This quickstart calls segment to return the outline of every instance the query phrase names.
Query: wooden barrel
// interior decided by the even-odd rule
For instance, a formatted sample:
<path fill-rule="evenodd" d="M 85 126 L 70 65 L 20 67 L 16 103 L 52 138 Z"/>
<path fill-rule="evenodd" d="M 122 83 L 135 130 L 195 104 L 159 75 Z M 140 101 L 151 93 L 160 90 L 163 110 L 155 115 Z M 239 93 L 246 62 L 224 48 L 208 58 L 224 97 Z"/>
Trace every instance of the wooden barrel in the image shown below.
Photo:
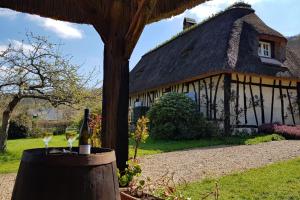
<path fill-rule="evenodd" d="M 44 149 L 32 149 L 24 151 L 13 191 L 12 200 L 120 200 L 115 154 L 115 152 L 109 149 L 98 148 L 94 148 L 91 155 L 64 154 L 60 153 L 54 154 L 46 154 Z M 78 152 L 78 147 L 73 150 Z M 57 149 L 62 150 L 62 148 L 54 148 Z"/>

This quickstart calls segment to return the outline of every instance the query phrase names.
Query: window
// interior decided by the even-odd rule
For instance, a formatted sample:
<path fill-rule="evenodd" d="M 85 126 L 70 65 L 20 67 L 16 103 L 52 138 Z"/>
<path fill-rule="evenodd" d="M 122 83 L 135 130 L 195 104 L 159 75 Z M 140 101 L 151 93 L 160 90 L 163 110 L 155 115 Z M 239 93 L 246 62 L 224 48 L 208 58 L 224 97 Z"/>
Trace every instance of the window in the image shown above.
<path fill-rule="evenodd" d="M 262 57 L 266 57 L 271 58 L 271 43 L 265 42 L 260 41 L 259 44 L 258 55 Z"/>

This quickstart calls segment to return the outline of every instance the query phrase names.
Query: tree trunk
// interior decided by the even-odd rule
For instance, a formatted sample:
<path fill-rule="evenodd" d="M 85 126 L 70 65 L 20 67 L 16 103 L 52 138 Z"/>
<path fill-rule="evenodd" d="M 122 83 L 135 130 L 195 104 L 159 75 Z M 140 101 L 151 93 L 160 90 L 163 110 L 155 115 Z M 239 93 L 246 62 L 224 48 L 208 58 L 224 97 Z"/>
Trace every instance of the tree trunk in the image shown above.
<path fill-rule="evenodd" d="M 128 159 L 128 127 L 129 85 L 129 61 L 126 57 L 124 51 L 125 43 L 121 40 L 120 41 L 112 43 L 105 44 L 104 51 L 104 76 L 103 87 L 102 118 L 103 116 L 102 128 L 103 132 L 101 136 L 102 142 L 102 146 L 115 149 L 116 153 L 117 163 L 118 168 L 122 171 L 126 168 L 126 163 Z"/>
<path fill-rule="evenodd" d="M 9 103 L 7 107 L 4 111 L 2 115 L 3 115 L 2 121 L 2 125 L 0 135 L 0 152 L 4 152 L 6 150 L 7 146 L 7 141 L 9 125 L 10 120 L 11 116 L 12 113 L 14 109 L 21 99 L 18 97 L 14 97 L 12 101 Z"/>

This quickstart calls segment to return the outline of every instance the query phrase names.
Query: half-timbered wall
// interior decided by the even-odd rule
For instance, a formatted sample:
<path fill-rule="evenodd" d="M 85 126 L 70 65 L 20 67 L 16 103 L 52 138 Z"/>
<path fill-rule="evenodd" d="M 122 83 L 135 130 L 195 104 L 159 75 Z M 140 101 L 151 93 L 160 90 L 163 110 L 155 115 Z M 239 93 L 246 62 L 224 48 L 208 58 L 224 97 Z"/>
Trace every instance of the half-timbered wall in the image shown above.
<path fill-rule="evenodd" d="M 157 98 L 161 97 L 164 93 L 170 92 L 185 93 L 194 100 L 197 104 L 198 110 L 206 116 L 207 118 L 212 120 L 216 119 L 221 120 L 223 111 L 222 109 L 224 93 L 223 86 L 223 81 L 224 75 L 220 74 L 218 75 L 211 76 L 193 81 L 184 83 L 176 84 L 157 89 L 156 90 L 148 91 L 130 96 L 130 108 L 133 108 L 135 106 L 135 102 L 140 102 L 141 106 L 150 107 L 154 102 Z"/>
<path fill-rule="evenodd" d="M 256 128 L 260 125 L 266 123 L 272 123 L 277 122 L 290 125 L 300 124 L 299 111 L 297 101 L 297 82 L 295 81 L 274 79 L 267 77 L 260 77 L 233 73 L 231 77 L 230 114 L 230 123 L 232 128 Z M 224 120 L 224 73 L 203 78 L 190 82 L 182 83 L 160 88 L 155 90 L 145 92 L 133 95 L 130 98 L 130 108 L 134 108 L 135 102 L 139 102 L 143 106 L 149 107 L 154 103 L 156 99 L 160 97 L 167 92 L 185 93 L 197 103 L 198 109 L 208 120 Z"/>
<path fill-rule="evenodd" d="M 299 114 L 297 102 L 297 82 L 295 81 L 273 79 L 271 78 L 236 74 L 232 74 L 232 80 L 231 89 L 232 93 L 231 110 L 230 109 L 231 117 L 231 124 L 235 127 L 256 127 L 261 124 L 279 122 L 279 123 L 291 125 L 300 124 Z"/>

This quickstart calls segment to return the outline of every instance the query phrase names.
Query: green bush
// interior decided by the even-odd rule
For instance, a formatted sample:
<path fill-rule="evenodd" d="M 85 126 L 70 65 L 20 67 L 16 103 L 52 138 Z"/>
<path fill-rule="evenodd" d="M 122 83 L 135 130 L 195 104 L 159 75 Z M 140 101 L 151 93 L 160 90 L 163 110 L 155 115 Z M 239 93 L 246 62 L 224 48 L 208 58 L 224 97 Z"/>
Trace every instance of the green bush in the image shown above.
<path fill-rule="evenodd" d="M 29 128 L 24 125 L 19 123 L 16 121 L 12 120 L 10 123 L 8 131 L 8 139 L 16 139 L 25 138 L 29 136 Z"/>
<path fill-rule="evenodd" d="M 150 109 L 147 114 L 150 120 L 150 136 L 155 139 L 198 139 L 202 137 L 208 137 L 216 133 L 217 126 L 212 122 L 208 122 L 199 112 L 198 114 L 196 103 L 191 99 L 183 94 L 173 93 L 169 93 L 164 95 L 159 99 L 155 103 Z"/>
<path fill-rule="evenodd" d="M 31 124 L 30 117 L 27 115 L 22 113 L 13 118 L 10 122 L 9 128 L 8 131 L 8 139 L 14 139 L 25 138 L 29 136 L 30 134 L 30 128 Z"/>

